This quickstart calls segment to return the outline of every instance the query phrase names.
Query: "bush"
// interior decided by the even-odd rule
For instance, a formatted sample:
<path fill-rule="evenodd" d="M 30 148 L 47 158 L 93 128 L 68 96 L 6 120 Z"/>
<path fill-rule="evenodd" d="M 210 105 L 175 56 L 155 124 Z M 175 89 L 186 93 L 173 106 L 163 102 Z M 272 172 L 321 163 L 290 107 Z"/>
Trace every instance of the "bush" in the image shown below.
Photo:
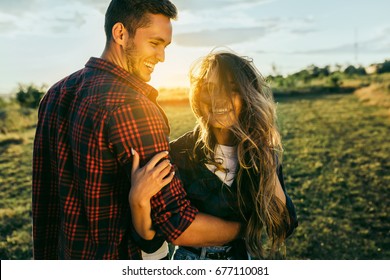
<path fill-rule="evenodd" d="M 46 87 L 47 86 L 43 85 L 39 88 L 32 84 L 28 85 L 19 84 L 19 90 L 16 94 L 16 100 L 22 107 L 33 108 L 38 108 L 40 101 L 45 93 L 46 91 Z"/>
<path fill-rule="evenodd" d="M 335 87 L 339 88 L 342 84 L 343 83 L 341 78 L 339 74 L 332 73 L 332 74 L 329 78 L 329 79 L 331 86 Z"/>
<path fill-rule="evenodd" d="M 386 60 L 384 63 L 380 64 L 378 68 L 377 73 L 386 73 L 390 72 L 390 60 Z"/>

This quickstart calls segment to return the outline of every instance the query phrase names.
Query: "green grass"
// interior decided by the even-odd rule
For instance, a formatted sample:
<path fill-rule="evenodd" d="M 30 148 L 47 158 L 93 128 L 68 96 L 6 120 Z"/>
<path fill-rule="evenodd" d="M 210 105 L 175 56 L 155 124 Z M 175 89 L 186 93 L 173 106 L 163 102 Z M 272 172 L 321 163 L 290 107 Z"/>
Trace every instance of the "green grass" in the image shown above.
<path fill-rule="evenodd" d="M 29 259 L 32 257 L 31 246 L 31 232 L 32 228 L 31 221 L 31 200 L 32 144 L 35 131 L 31 128 L 25 132 L 17 134 L 9 134 L 6 136 L 0 136 L 0 152 L 1 156 L 0 163 L 0 184 L 1 188 L 0 197 L 0 259 Z"/>
<path fill-rule="evenodd" d="M 383 117 L 380 108 L 363 106 L 354 95 L 330 95 L 325 97 L 296 100 L 281 100 L 279 105 L 280 123 L 285 149 L 284 163 L 286 182 L 297 208 L 300 221 L 300 225 L 295 234 L 288 242 L 289 258 L 310 259 L 390 259 L 390 252 L 384 249 L 389 247 L 390 222 L 388 217 L 389 207 L 390 164 L 388 158 L 390 151 L 390 143 L 388 139 L 390 128 L 390 119 Z"/>
<path fill-rule="evenodd" d="M 390 244 L 389 200 L 390 172 L 390 163 L 388 159 L 390 152 L 390 144 L 388 137 L 390 130 L 390 120 L 384 116 L 382 108 L 365 106 L 352 94 L 339 94 L 335 95 L 312 95 L 298 98 L 282 98 L 278 100 L 279 125 L 284 145 L 284 172 L 288 191 L 296 206 L 300 224 L 293 236 L 287 242 L 288 259 L 390 259 L 390 253 L 387 249 Z M 174 133 L 173 138 L 190 128 L 184 128 L 186 118 L 191 119 L 190 108 L 166 107 L 173 132 L 180 131 L 180 133 Z"/>
<path fill-rule="evenodd" d="M 278 107 L 279 123 L 285 150 L 284 157 L 284 170 L 287 188 L 296 206 L 300 224 L 297 230 L 287 242 L 287 255 L 289 259 L 390 259 L 389 245 L 390 241 L 389 202 L 390 164 L 388 159 L 390 152 L 388 137 L 390 129 L 390 119 L 384 115 L 381 108 L 363 105 L 354 94 L 343 95 L 339 94 L 279 99 Z M 31 174 L 32 142 L 35 129 L 26 127 L 25 129 L 5 134 L 0 134 L 0 223 L 0 259 L 28 259 L 32 257 L 31 248 Z M 170 120 L 171 126 L 171 140 L 193 128 L 195 120 L 188 105 L 182 102 L 172 106 L 167 103 L 163 106 Z"/>
<path fill-rule="evenodd" d="M 196 124 L 196 120 L 188 104 L 183 104 L 179 106 L 175 105 L 164 105 L 163 107 L 168 117 L 170 124 L 171 132 L 170 139 L 172 140 L 177 138 L 187 132 L 193 129 Z"/>

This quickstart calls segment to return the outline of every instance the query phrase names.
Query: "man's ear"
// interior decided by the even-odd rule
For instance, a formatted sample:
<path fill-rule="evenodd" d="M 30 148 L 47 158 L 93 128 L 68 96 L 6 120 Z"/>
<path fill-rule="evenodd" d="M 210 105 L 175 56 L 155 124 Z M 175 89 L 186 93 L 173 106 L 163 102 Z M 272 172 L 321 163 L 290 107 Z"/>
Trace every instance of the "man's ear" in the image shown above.
<path fill-rule="evenodd" d="M 116 43 L 119 45 L 125 46 L 125 39 L 127 35 L 128 37 L 127 31 L 123 24 L 119 22 L 118 22 L 113 26 L 112 31 L 112 37 L 115 43 Z"/>

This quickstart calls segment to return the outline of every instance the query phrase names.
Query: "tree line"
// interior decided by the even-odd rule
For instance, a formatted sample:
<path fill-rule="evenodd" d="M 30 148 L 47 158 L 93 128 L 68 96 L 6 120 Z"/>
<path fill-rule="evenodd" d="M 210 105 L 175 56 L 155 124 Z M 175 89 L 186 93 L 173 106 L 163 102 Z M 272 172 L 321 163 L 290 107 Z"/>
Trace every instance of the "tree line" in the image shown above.
<path fill-rule="evenodd" d="M 320 79 L 321 81 L 321 86 L 328 86 L 333 88 L 337 88 L 343 85 L 343 80 L 350 78 L 354 78 L 363 77 L 368 75 L 365 68 L 361 66 L 348 65 L 344 70 L 341 65 L 335 65 L 333 72 L 331 66 L 329 65 L 323 67 L 319 67 L 314 65 L 310 65 L 304 69 L 292 74 L 285 76 L 278 74 L 268 76 L 267 80 L 275 90 L 289 88 L 287 89 L 292 89 L 313 86 L 313 81 L 317 81 L 317 86 Z M 19 84 L 18 89 L 15 95 L 14 99 L 21 107 L 28 108 L 37 108 L 41 99 L 47 90 L 47 86 L 43 85 L 39 87 L 33 84 Z M 384 63 L 376 64 L 376 73 L 378 74 L 390 72 L 390 60 L 386 60 Z M 7 103 L 0 97 L 0 108 L 5 107 Z M 275 66 L 273 71 L 277 72 Z"/>

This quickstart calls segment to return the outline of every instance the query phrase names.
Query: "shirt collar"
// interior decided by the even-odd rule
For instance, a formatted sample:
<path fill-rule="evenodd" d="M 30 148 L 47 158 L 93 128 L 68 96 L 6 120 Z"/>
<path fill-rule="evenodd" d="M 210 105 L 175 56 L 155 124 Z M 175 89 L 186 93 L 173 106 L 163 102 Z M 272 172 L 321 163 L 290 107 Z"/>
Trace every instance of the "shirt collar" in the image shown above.
<path fill-rule="evenodd" d="M 150 99 L 155 101 L 158 95 L 158 91 L 153 87 L 143 81 L 139 78 L 133 74 L 131 74 L 119 66 L 101 58 L 91 57 L 85 65 L 84 67 L 95 68 L 109 72 L 124 79 L 128 82 L 139 92 L 146 96 Z"/>

